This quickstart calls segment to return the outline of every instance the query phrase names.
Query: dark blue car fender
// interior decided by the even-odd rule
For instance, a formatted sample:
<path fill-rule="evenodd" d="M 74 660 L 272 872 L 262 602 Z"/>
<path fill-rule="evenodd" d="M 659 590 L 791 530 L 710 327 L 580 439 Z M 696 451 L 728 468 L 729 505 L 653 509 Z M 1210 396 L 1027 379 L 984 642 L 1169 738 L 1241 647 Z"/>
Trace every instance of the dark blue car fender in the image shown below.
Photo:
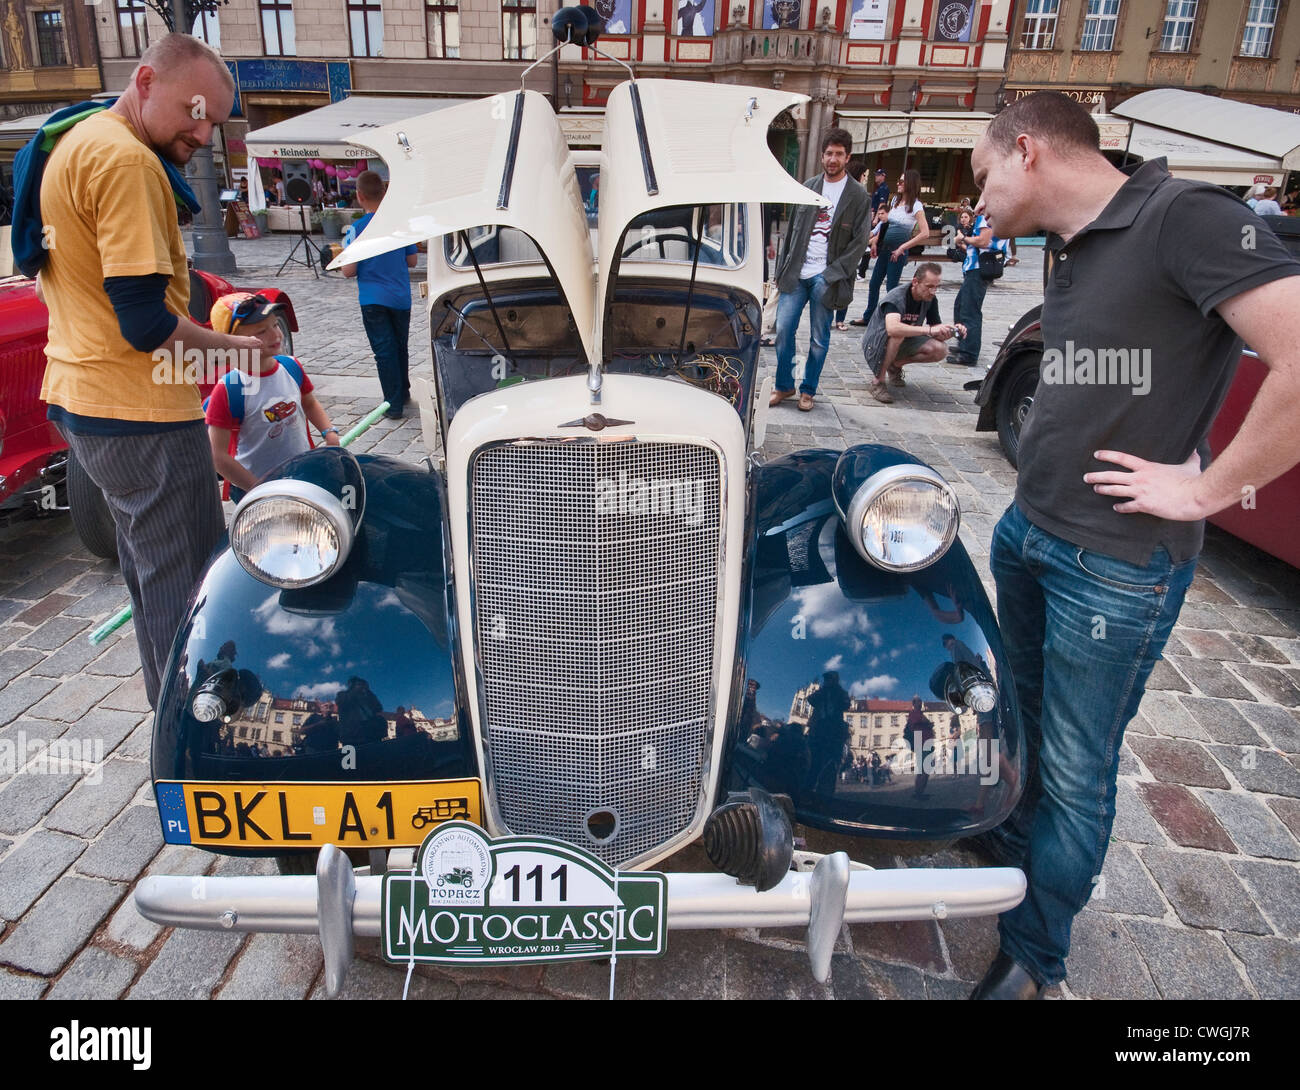
<path fill-rule="evenodd" d="M 753 784 L 793 798 L 797 820 L 815 828 L 852 834 L 925 839 L 951 838 L 991 828 L 1006 818 L 1019 796 L 1026 764 L 1018 708 L 994 614 L 976 572 L 960 540 L 934 565 L 914 573 L 888 573 L 867 563 L 850 543 L 832 498 L 832 479 L 840 452 L 810 449 L 756 467 L 751 494 L 756 529 L 747 563 L 738 658 L 723 784 L 737 791 Z M 976 663 L 998 686 L 997 707 L 986 715 L 948 705 L 944 682 L 957 662 Z M 914 460 L 893 448 L 862 445 L 846 453 L 883 464 Z"/>
<path fill-rule="evenodd" d="M 325 582 L 299 590 L 281 590 L 248 575 L 224 541 L 205 571 L 174 644 L 155 719 L 152 754 L 154 780 L 233 782 L 439 780 L 477 778 L 479 771 L 457 667 L 459 656 L 445 523 L 446 494 L 440 476 L 391 458 L 361 455 L 356 460 L 364 480 L 366 510 L 345 566 Z M 229 722 L 200 723 L 190 712 L 196 687 L 223 669 L 236 671 L 242 708 Z M 287 462 L 276 477 L 311 479 L 321 453 L 315 450 Z"/>

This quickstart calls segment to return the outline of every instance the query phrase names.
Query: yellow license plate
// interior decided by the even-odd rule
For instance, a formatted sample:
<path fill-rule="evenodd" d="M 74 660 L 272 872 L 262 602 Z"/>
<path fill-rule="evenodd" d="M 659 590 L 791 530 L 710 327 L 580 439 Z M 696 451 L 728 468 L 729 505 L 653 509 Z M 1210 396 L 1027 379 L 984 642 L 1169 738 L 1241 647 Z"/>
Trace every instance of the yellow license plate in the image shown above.
<path fill-rule="evenodd" d="M 209 783 L 157 781 L 155 789 L 166 842 L 200 846 L 219 845 L 258 848 L 306 848 L 331 843 L 341 847 L 399 847 L 420 845 L 430 827 L 455 817 L 482 825 L 480 782 L 476 779 L 417 782 L 287 783 Z"/>

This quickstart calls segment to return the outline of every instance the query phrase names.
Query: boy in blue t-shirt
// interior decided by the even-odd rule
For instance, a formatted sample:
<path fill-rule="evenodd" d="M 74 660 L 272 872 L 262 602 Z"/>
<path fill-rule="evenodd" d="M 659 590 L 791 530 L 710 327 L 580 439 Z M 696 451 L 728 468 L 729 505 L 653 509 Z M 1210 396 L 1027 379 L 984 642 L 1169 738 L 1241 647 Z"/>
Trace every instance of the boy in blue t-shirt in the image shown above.
<path fill-rule="evenodd" d="M 363 323 L 375 357 L 383 396 L 390 406 L 385 416 L 401 420 L 409 393 L 409 368 L 408 345 L 411 308 L 409 269 L 417 264 L 417 246 L 410 246 L 342 267 L 344 276 L 357 278 Z M 360 236 L 378 208 L 386 192 L 386 183 L 376 172 L 367 170 L 358 175 L 357 199 L 366 214 L 347 229 L 345 240 L 348 245 Z"/>

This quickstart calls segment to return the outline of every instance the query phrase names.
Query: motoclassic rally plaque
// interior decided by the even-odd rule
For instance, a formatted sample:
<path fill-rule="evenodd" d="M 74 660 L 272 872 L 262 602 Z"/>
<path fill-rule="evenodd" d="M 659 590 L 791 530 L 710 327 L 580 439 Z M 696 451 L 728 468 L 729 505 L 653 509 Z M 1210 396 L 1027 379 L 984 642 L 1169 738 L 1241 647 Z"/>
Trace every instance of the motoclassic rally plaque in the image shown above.
<path fill-rule="evenodd" d="M 477 826 L 463 821 L 448 821 L 433 830 L 420 846 L 414 872 L 388 872 L 383 880 L 381 918 L 383 955 L 392 962 L 510 963 L 601 958 L 611 956 L 658 956 L 665 951 L 667 877 L 657 872 L 617 872 L 588 852 L 545 836 L 491 838 Z"/>

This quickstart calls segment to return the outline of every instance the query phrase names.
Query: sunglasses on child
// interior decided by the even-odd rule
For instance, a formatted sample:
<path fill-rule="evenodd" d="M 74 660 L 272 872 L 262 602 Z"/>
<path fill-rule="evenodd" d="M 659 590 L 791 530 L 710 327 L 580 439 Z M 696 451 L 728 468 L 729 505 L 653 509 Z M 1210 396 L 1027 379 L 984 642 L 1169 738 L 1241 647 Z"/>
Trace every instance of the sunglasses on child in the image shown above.
<path fill-rule="evenodd" d="M 269 304 L 269 300 L 258 294 L 243 299 L 235 305 L 231 312 L 232 319 L 241 322 L 247 320 Z"/>

